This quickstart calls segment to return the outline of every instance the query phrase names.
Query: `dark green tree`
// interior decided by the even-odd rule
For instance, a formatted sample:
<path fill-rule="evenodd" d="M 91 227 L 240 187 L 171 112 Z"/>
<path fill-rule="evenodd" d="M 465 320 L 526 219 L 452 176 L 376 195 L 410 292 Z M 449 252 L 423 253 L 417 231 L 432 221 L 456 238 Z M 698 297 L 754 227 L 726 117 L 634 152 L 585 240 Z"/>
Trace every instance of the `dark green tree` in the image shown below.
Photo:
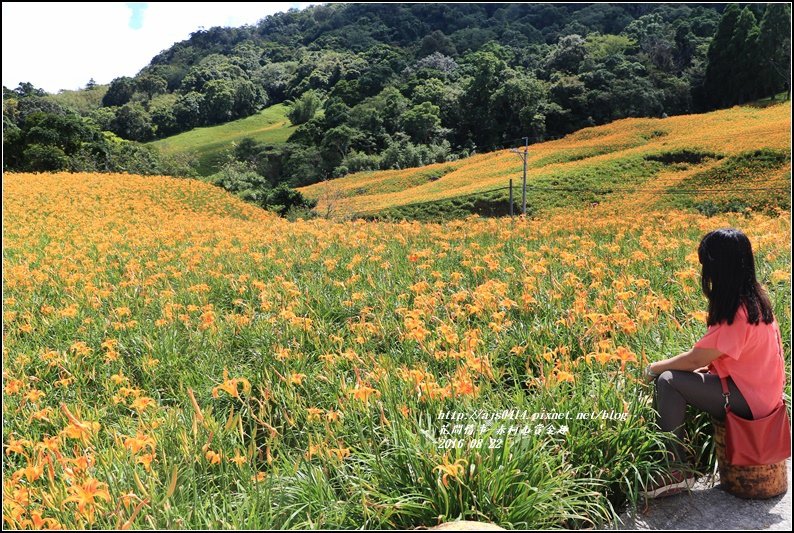
<path fill-rule="evenodd" d="M 310 201 L 303 196 L 300 192 L 291 188 L 287 185 L 283 183 L 272 190 L 267 198 L 268 209 L 273 210 L 283 217 L 292 207 L 302 207 L 311 208 L 316 206 L 317 201 Z"/>
<path fill-rule="evenodd" d="M 424 57 L 436 52 L 437 52 L 446 56 L 455 56 L 457 51 L 454 45 L 448 37 L 444 33 L 439 30 L 435 30 L 423 38 L 419 46 L 418 57 Z"/>
<path fill-rule="evenodd" d="M 348 153 L 352 145 L 360 135 L 360 132 L 346 125 L 342 125 L 331 129 L 326 132 L 320 145 L 320 152 L 323 159 L 323 166 L 328 172 L 337 167 Z"/>
<path fill-rule="evenodd" d="M 112 80 L 108 89 L 102 100 L 102 105 L 106 107 L 115 106 L 122 106 L 128 103 L 132 98 L 136 89 L 136 84 L 134 79 L 129 77 L 120 77 Z"/>
<path fill-rule="evenodd" d="M 198 92 L 193 91 L 179 96 L 173 106 L 173 113 L 179 127 L 180 131 L 190 129 L 204 123 L 202 111 L 204 107 L 204 96 Z"/>
<path fill-rule="evenodd" d="M 39 97 L 44 96 L 47 94 L 43 89 L 37 88 L 30 82 L 22 82 L 13 91 L 17 97 L 21 98 L 25 98 L 35 96 Z"/>
<path fill-rule="evenodd" d="M 304 93 L 293 103 L 288 112 L 287 115 L 293 125 L 299 125 L 307 122 L 314 117 L 321 105 L 321 100 L 315 91 L 309 90 Z"/>
<path fill-rule="evenodd" d="M 706 99 L 712 108 L 727 106 L 732 98 L 732 66 L 735 58 L 731 57 L 731 43 L 741 11 L 737 4 L 728 4 L 720 20 L 717 31 L 708 47 L 706 72 L 704 82 L 704 91 Z"/>
<path fill-rule="evenodd" d="M 528 136 L 540 140 L 545 133 L 545 114 L 544 110 L 548 99 L 548 91 L 544 83 L 531 76 L 518 73 L 511 73 L 511 77 L 504 82 L 492 95 L 490 106 L 493 121 L 502 125 L 502 140 L 514 139 L 519 137 Z"/>
<path fill-rule="evenodd" d="M 760 62 L 757 56 L 758 46 L 758 29 L 755 15 L 749 7 L 745 7 L 738 17 L 734 31 L 728 46 L 728 53 L 732 60 L 732 74 L 729 78 L 728 95 L 728 105 L 742 104 L 752 98 L 756 92 L 756 86 L 758 78 L 756 70 Z"/>
<path fill-rule="evenodd" d="M 57 146 L 48 144 L 30 144 L 23 151 L 22 158 L 25 170 L 36 172 L 56 171 L 66 169 L 69 162 L 68 158 L 61 148 Z"/>
<path fill-rule="evenodd" d="M 763 96 L 771 95 L 773 99 L 777 92 L 785 90 L 790 99 L 791 61 L 791 8 L 789 4 L 783 3 L 767 4 L 760 26 L 760 32 L 758 46 L 759 69 L 757 73 Z"/>
<path fill-rule="evenodd" d="M 587 54 L 587 47 L 585 39 L 581 36 L 576 34 L 571 34 L 561 38 L 557 44 L 552 48 L 545 61 L 545 69 L 550 72 L 555 71 L 574 73 L 578 72 L 581 63 Z"/>
<path fill-rule="evenodd" d="M 490 112 L 491 95 L 495 93 L 502 84 L 507 66 L 506 62 L 491 51 L 478 51 L 467 57 L 468 67 L 472 75 L 464 85 L 459 105 L 462 110 L 461 123 L 458 134 L 461 139 L 469 139 L 479 145 L 493 145 L 499 141 L 499 131 L 502 126 L 493 122 Z"/>
<path fill-rule="evenodd" d="M 144 74 L 135 78 L 135 85 L 137 90 L 142 93 L 146 94 L 147 97 L 150 101 L 155 94 L 164 94 L 167 90 L 167 80 L 163 77 L 151 74 Z"/>
<path fill-rule="evenodd" d="M 412 140 L 417 143 L 428 143 L 437 135 L 441 127 L 440 110 L 438 106 L 426 101 L 409 109 L 403 117 L 404 131 L 410 135 Z"/>
<path fill-rule="evenodd" d="M 154 127 L 151 117 L 139 103 L 131 102 L 119 108 L 111 125 L 111 130 L 119 136 L 125 139 L 143 142 L 150 140 L 154 137 Z"/>
<path fill-rule="evenodd" d="M 214 79 L 206 82 L 203 87 L 204 91 L 202 114 L 207 124 L 215 124 L 225 122 L 234 117 L 233 112 L 235 101 L 234 85 L 231 81 L 222 79 Z"/>

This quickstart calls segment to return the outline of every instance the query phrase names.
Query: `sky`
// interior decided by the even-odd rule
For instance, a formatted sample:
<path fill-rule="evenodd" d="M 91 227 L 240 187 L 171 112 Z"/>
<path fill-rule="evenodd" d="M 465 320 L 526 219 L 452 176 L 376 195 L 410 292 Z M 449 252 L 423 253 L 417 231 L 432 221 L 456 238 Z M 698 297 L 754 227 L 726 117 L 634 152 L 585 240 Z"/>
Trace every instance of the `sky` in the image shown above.
<path fill-rule="evenodd" d="M 238 26 L 254 23 L 268 15 L 295 7 L 300 9 L 318 2 L 193 2 L 187 3 L 165 2 L 110 2 L 90 3 L 70 2 L 44 3 L 2 2 L 2 84 L 12 90 L 24 81 L 52 93 L 83 88 L 92 77 L 99 84 L 105 84 L 119 76 L 134 76 L 158 53 L 203 27 L 207 29 L 214 26 Z"/>

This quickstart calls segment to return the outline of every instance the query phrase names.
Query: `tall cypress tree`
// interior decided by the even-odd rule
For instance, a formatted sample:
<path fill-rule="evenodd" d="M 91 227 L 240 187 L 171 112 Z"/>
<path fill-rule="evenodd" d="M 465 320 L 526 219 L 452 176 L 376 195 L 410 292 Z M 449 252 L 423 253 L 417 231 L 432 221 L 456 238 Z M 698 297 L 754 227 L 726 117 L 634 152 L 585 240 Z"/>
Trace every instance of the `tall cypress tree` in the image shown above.
<path fill-rule="evenodd" d="M 768 4 L 761 21 L 760 28 L 758 55 L 760 60 L 758 78 L 762 88 L 762 96 L 770 95 L 774 98 L 775 94 L 785 89 L 789 98 L 790 91 L 791 25 L 791 12 L 790 5 L 783 3 Z"/>
<path fill-rule="evenodd" d="M 731 61 L 731 70 L 728 81 L 728 100 L 727 105 L 742 104 L 749 99 L 754 92 L 755 76 L 758 68 L 757 47 L 758 31 L 756 17 L 749 7 L 745 7 L 741 12 L 737 20 L 728 48 L 728 56 Z"/>
<path fill-rule="evenodd" d="M 716 32 L 710 44 L 707 54 L 707 61 L 706 73 L 704 82 L 705 98 L 712 108 L 724 106 L 729 99 L 727 91 L 731 68 L 731 61 L 728 50 L 740 13 L 740 9 L 737 4 L 729 4 L 723 13 Z"/>

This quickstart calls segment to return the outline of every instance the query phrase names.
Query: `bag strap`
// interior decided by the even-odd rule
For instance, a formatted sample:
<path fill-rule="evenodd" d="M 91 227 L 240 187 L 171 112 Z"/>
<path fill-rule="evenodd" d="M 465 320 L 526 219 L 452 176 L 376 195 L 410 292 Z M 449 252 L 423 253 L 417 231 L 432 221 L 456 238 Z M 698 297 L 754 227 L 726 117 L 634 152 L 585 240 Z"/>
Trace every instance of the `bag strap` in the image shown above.
<path fill-rule="evenodd" d="M 730 393 L 728 389 L 727 379 L 724 377 L 720 377 L 723 395 L 725 400 L 724 407 L 726 413 L 730 411 L 729 399 Z M 782 344 L 779 331 L 779 325 L 775 330 L 778 347 L 778 351 L 780 356 L 783 361 L 785 367 L 785 361 L 783 358 L 782 349 Z M 785 404 L 783 397 L 781 397 L 781 403 Z"/>
<path fill-rule="evenodd" d="M 780 335 L 779 324 L 775 319 L 772 323 L 775 325 L 776 341 L 777 339 L 778 350 L 783 366 L 783 371 L 785 376 L 785 370 L 786 366 L 785 359 L 783 355 L 783 349 L 781 337 Z M 780 404 L 785 405 L 785 386 L 781 395 Z"/>
<path fill-rule="evenodd" d="M 723 396 L 725 400 L 724 407 L 726 413 L 730 412 L 729 397 L 730 393 L 728 389 L 727 380 L 724 376 L 720 378 L 721 381 Z"/>

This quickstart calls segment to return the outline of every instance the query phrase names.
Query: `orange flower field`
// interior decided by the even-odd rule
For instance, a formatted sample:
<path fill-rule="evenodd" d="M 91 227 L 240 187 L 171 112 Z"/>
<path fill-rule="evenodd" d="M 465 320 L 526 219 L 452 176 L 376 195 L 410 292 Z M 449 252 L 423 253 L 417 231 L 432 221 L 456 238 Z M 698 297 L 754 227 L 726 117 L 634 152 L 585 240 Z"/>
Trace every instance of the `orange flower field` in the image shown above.
<path fill-rule="evenodd" d="M 487 520 L 512 528 L 605 526 L 658 470 L 662 436 L 655 427 L 650 387 L 639 378 L 645 363 L 684 351 L 705 332 L 705 300 L 700 291 L 696 244 L 708 230 L 731 225 L 746 231 L 755 249 L 759 278 L 773 300 L 790 362 L 791 252 L 790 211 L 730 213 L 707 217 L 688 210 L 656 210 L 653 197 L 630 196 L 593 207 L 553 210 L 538 219 L 469 218 L 442 223 L 303 220 L 288 222 L 202 182 L 164 177 L 63 173 L 4 175 L 3 324 L 3 519 L 5 528 L 387 528 L 429 525 L 455 518 Z M 588 159 L 537 166 L 533 164 L 562 150 L 608 144 L 630 151 L 697 145 L 726 154 L 762 146 L 787 146 L 789 104 L 762 109 L 738 108 L 700 118 L 630 119 L 608 127 L 606 136 L 589 138 L 587 131 L 533 148 L 532 176 L 556 165 L 581 165 Z M 451 164 L 456 169 L 428 185 L 350 199 L 360 210 L 500 185 L 521 166 L 516 155 L 498 151 Z M 689 423 L 687 445 L 695 458 L 709 466 L 708 421 L 700 417 Z M 509 412 L 571 414 L 562 420 L 539 416 L 513 419 Z M 643 133 L 662 126 L 670 133 L 641 143 Z M 338 186 L 353 190 L 360 178 L 349 175 Z M 457 426 L 443 415 L 458 412 L 468 417 Z M 382 180 L 400 180 L 406 172 L 394 171 Z"/>

